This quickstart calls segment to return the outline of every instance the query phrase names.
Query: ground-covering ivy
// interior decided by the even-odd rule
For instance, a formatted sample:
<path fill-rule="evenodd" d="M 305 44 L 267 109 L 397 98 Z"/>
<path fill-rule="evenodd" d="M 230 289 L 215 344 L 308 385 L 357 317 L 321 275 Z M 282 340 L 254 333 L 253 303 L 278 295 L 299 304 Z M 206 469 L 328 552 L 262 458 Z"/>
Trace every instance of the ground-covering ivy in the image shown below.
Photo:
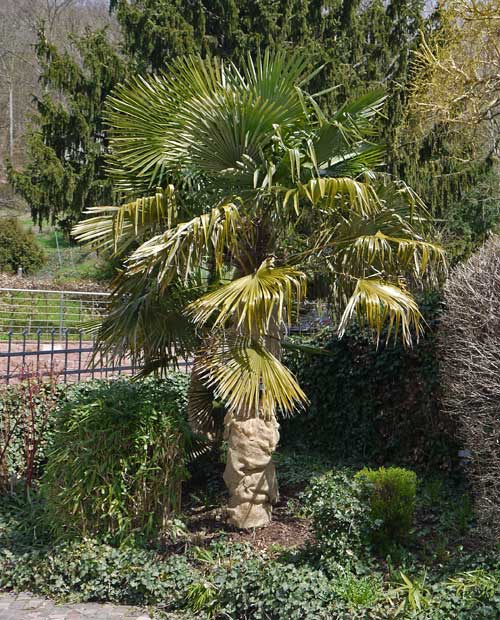
<path fill-rule="evenodd" d="M 424 514 L 437 529 L 436 533 L 412 530 L 412 535 L 383 556 L 369 542 L 373 515 L 353 470 L 339 469 L 314 476 L 290 510 L 301 511 L 311 519 L 316 536 L 305 548 L 275 552 L 257 551 L 249 545 L 233 543 L 222 536 L 201 546 L 192 541 L 166 549 L 148 549 L 130 545 L 118 548 L 89 539 L 58 543 L 42 537 L 36 530 L 44 506 L 34 496 L 25 500 L 23 521 L 23 502 L 20 498 L 1 501 L 0 507 L 0 590 L 28 590 L 57 599 L 77 601 L 109 601 L 126 604 L 153 605 L 167 614 L 176 613 L 178 617 L 214 620 L 322 620 L 494 620 L 500 617 L 500 557 L 497 550 L 467 549 L 455 542 L 463 533 L 460 516 L 453 512 L 458 502 L 451 489 L 455 483 L 450 479 L 440 484 L 434 479 L 421 481 L 416 510 L 417 521 Z M 446 553 L 430 549 L 440 536 L 447 540 Z M 312 470 L 320 470 L 323 464 L 313 458 Z M 298 476 L 289 462 L 292 482 Z"/>

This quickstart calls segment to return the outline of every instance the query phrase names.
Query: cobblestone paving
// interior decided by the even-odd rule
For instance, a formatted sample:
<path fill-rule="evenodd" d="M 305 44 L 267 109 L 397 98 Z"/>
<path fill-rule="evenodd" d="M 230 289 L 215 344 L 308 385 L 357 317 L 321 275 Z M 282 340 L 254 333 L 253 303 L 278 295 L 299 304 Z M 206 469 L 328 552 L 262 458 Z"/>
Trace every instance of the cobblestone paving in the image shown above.
<path fill-rule="evenodd" d="M 129 607 L 92 603 L 59 605 L 45 599 L 26 594 L 17 595 L 0 593 L 0 620 L 154 620 L 148 613 L 140 609 Z"/>

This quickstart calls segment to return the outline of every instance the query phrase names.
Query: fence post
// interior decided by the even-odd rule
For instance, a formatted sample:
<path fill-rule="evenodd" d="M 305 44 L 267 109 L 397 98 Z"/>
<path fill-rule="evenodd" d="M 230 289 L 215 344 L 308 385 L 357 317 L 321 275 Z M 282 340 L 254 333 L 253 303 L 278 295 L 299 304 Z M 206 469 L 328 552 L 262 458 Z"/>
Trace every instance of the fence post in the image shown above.
<path fill-rule="evenodd" d="M 10 368 L 11 360 L 12 340 L 13 331 L 11 328 L 7 333 L 8 338 L 7 357 L 7 370 L 6 383 L 9 384 L 10 380 Z"/>
<path fill-rule="evenodd" d="M 64 313 L 64 292 L 61 292 L 60 299 L 59 320 L 59 328 L 60 338 L 62 339 L 63 335 Z"/>

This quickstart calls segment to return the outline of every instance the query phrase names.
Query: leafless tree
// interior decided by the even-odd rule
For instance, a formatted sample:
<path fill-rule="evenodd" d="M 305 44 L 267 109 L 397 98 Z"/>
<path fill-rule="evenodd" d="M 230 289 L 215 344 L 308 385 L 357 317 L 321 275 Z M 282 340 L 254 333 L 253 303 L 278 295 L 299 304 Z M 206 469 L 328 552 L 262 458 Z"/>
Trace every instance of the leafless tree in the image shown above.
<path fill-rule="evenodd" d="M 442 366 L 444 405 L 447 411 L 457 419 L 459 431 L 463 445 L 471 454 L 471 474 L 474 490 L 478 518 L 483 531 L 487 536 L 500 539 L 500 236 L 492 236 L 480 250 L 451 274 L 445 289 L 446 312 L 442 320 L 440 347 Z"/>
<path fill-rule="evenodd" d="M 413 94 L 410 103 L 415 114 L 426 131 L 437 122 L 446 124 L 450 131 L 454 130 L 463 137 L 468 150 L 472 145 L 475 158 L 500 154 L 500 0 L 442 0 L 440 4 L 442 28 L 424 42 L 416 58 L 416 75 Z"/>

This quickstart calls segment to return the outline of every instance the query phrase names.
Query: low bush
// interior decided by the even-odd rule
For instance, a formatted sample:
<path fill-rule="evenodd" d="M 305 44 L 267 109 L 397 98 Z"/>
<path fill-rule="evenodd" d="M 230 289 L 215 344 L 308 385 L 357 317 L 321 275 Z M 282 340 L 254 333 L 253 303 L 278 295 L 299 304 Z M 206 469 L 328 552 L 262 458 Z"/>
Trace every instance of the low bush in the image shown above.
<path fill-rule="evenodd" d="M 255 620 L 328 620 L 332 618 L 332 603 L 335 597 L 327 577 L 323 572 L 307 566 L 297 566 L 266 560 L 247 560 L 232 566 L 230 570 L 224 569 L 217 571 L 213 579 L 219 610 L 219 617 L 234 618 L 251 618 Z"/>
<path fill-rule="evenodd" d="M 163 555 L 157 552 L 133 547 L 117 548 L 88 539 L 28 550 L 18 545 L 0 545 L 0 590 L 26 591 L 67 601 L 91 601 L 141 605 L 150 604 L 179 618 L 206 620 L 394 620 L 492 620 L 500 617 L 500 561 L 498 553 L 468 555 L 459 549 L 454 560 L 425 567 L 412 564 L 387 570 L 386 563 L 368 566 L 369 576 L 348 570 L 349 558 L 339 561 L 339 570 L 333 575 L 319 568 L 313 555 L 298 551 L 282 558 L 271 558 L 247 545 L 235 544 L 221 538 L 206 547 L 189 547 L 184 555 Z M 0 534 L 4 508 L 0 503 Z M 32 527 L 17 520 L 17 527 Z"/>
<path fill-rule="evenodd" d="M 361 485 L 362 492 L 370 507 L 373 526 L 372 531 L 372 540 L 378 548 L 388 550 L 392 544 L 403 543 L 407 540 L 413 523 L 415 508 L 417 481 L 416 474 L 409 470 L 395 467 L 383 468 L 375 469 L 364 468 L 357 473 L 355 478 Z"/>
<path fill-rule="evenodd" d="M 45 256 L 43 251 L 38 245 L 33 235 L 29 232 L 25 231 L 16 218 L 0 218 L 0 271 L 15 272 L 22 267 L 23 273 L 30 274 L 41 268 L 45 261 Z"/>
<path fill-rule="evenodd" d="M 345 566 L 356 563 L 359 557 L 368 555 L 370 547 L 370 535 L 373 525 L 369 509 L 361 496 L 361 488 L 359 483 L 350 472 L 343 471 L 339 472 L 330 471 L 323 475 L 312 479 L 308 487 L 300 496 L 304 516 L 311 517 L 317 548 L 323 559 L 341 562 Z"/>
<path fill-rule="evenodd" d="M 61 537 L 91 535 L 118 542 L 137 536 L 153 538 L 164 533 L 169 515 L 180 509 L 181 485 L 187 476 L 186 463 L 191 437 L 184 413 L 188 377 L 180 374 L 161 380 L 147 380 L 135 383 L 124 379 L 81 384 L 68 390 L 66 402 L 59 411 L 42 481 L 41 490 L 47 501 L 48 522 L 55 535 Z"/>
<path fill-rule="evenodd" d="M 166 607 L 177 608 L 182 605 L 189 585 L 199 579 L 196 571 L 183 556 L 175 556 L 165 559 L 153 552 L 139 549 L 118 549 L 89 540 L 60 544 L 49 551 L 33 551 L 19 555 L 7 550 L 0 551 L 0 589 L 31 592 L 70 601 L 98 601 L 137 605 L 161 602 Z"/>

